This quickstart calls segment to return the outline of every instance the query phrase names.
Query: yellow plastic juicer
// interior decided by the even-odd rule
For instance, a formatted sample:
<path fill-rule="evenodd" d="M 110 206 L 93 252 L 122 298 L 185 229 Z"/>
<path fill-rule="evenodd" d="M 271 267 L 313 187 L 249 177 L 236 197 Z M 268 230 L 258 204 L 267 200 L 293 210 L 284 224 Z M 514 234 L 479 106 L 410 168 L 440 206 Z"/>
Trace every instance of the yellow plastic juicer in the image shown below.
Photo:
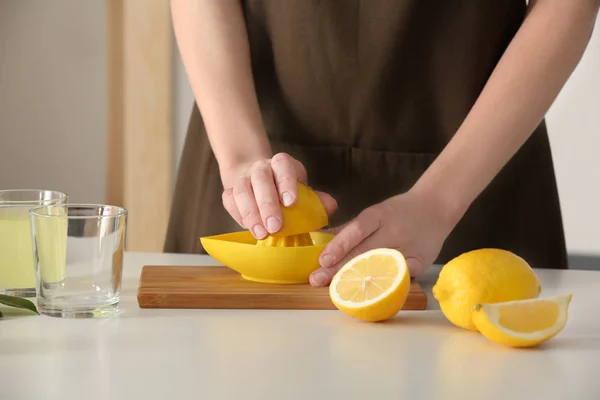
<path fill-rule="evenodd" d="M 280 284 L 292 284 L 309 283 L 309 274 L 319 267 L 318 258 L 327 243 L 332 239 L 334 235 L 316 231 L 328 225 L 328 216 L 324 207 L 316 193 L 303 184 L 298 184 L 298 198 L 296 204 L 290 207 L 282 207 L 283 219 L 283 225 L 280 231 L 262 240 L 256 240 L 249 231 L 235 232 L 200 238 L 202 244 L 207 253 L 220 263 L 240 273 L 244 279 L 257 282 Z"/>

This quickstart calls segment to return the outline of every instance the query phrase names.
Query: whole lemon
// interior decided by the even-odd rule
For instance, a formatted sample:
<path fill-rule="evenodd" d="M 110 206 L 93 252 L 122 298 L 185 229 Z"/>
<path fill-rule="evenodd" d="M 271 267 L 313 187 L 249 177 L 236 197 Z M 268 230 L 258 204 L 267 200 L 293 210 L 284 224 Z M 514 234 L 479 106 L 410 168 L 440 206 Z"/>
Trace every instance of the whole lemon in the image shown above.
<path fill-rule="evenodd" d="M 433 296 L 439 302 L 442 312 L 450 322 L 459 327 L 471 330 L 477 331 L 471 317 L 473 308 L 476 304 L 485 303 L 490 303 L 537 298 L 542 291 L 538 277 L 530 266 L 524 259 L 509 251 L 500 249 L 485 248 L 466 252 L 454 258 L 444 265 L 433 288 Z"/>

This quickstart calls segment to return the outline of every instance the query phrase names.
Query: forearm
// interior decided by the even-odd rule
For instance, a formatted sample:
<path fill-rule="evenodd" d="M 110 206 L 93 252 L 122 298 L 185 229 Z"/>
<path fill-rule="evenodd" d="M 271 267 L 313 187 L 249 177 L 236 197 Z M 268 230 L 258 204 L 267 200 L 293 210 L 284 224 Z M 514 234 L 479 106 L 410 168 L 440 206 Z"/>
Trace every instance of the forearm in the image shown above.
<path fill-rule="evenodd" d="M 427 198 L 434 198 L 446 213 L 452 224 L 457 223 L 469 206 L 524 143 L 539 124 L 547 111 L 581 58 L 592 32 L 599 1 L 584 0 L 566 1 L 539 0 L 532 1 L 527 17 L 498 64 L 472 109 L 450 142 L 413 188 L 416 192 L 424 192 Z"/>
<path fill-rule="evenodd" d="M 238 165 L 261 158 L 271 157 L 271 149 L 264 128 L 256 96 L 252 74 L 248 41 L 240 0 L 171 0 L 171 8 L 175 35 L 181 55 L 195 99 L 203 119 L 212 148 L 220 167 L 222 178 L 224 171 L 234 170 Z"/>

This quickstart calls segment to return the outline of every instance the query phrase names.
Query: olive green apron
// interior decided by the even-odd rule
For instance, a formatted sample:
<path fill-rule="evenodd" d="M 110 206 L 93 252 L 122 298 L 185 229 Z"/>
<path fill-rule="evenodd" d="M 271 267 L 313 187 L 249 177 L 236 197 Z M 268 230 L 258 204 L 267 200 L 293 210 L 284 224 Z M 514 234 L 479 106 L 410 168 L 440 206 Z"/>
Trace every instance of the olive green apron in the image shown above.
<path fill-rule="evenodd" d="M 526 11 L 525 0 L 436 2 L 419 0 L 245 0 L 244 6 L 258 98 L 268 134 L 275 152 L 287 152 L 305 164 L 311 187 L 331 193 L 338 201 L 340 207 L 331 219 L 331 227 L 346 222 L 365 208 L 409 189 L 450 140 L 471 108 L 503 52 L 522 22 Z M 539 268 L 566 268 L 567 262 L 563 228 L 550 148 L 546 130 L 542 122 L 527 142 L 472 205 L 445 243 L 437 262 L 444 262 L 461 253 L 475 248 L 496 247 L 514 251 Z M 209 144 L 199 112 L 194 107 L 181 160 L 165 247 L 166 252 L 204 253 L 198 237 L 241 230 L 224 209 L 221 202 L 222 186 L 216 161 Z"/>

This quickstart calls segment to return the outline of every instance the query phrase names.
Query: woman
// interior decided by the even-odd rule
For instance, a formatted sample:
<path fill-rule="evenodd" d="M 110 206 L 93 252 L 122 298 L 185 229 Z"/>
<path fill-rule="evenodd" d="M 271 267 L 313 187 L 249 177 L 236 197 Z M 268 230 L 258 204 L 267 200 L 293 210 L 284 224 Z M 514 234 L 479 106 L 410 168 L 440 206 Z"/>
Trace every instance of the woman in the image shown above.
<path fill-rule="evenodd" d="M 327 285 L 344 261 L 374 247 L 394 247 L 403 252 L 415 277 L 435 262 L 442 263 L 463 252 L 484 246 L 510 249 L 538 268 L 567 268 L 565 243 L 551 153 L 543 117 L 583 54 L 590 37 L 600 0 L 555 1 L 551 0 L 486 2 L 473 1 L 427 2 L 416 0 L 242 0 L 171 0 L 174 28 L 180 51 L 196 100 L 180 168 L 165 250 L 171 252 L 203 252 L 198 237 L 249 228 L 258 240 L 282 227 L 280 205 L 294 204 L 298 180 L 320 191 L 336 236 L 320 255 L 321 268 L 311 275 L 311 285 Z"/>

